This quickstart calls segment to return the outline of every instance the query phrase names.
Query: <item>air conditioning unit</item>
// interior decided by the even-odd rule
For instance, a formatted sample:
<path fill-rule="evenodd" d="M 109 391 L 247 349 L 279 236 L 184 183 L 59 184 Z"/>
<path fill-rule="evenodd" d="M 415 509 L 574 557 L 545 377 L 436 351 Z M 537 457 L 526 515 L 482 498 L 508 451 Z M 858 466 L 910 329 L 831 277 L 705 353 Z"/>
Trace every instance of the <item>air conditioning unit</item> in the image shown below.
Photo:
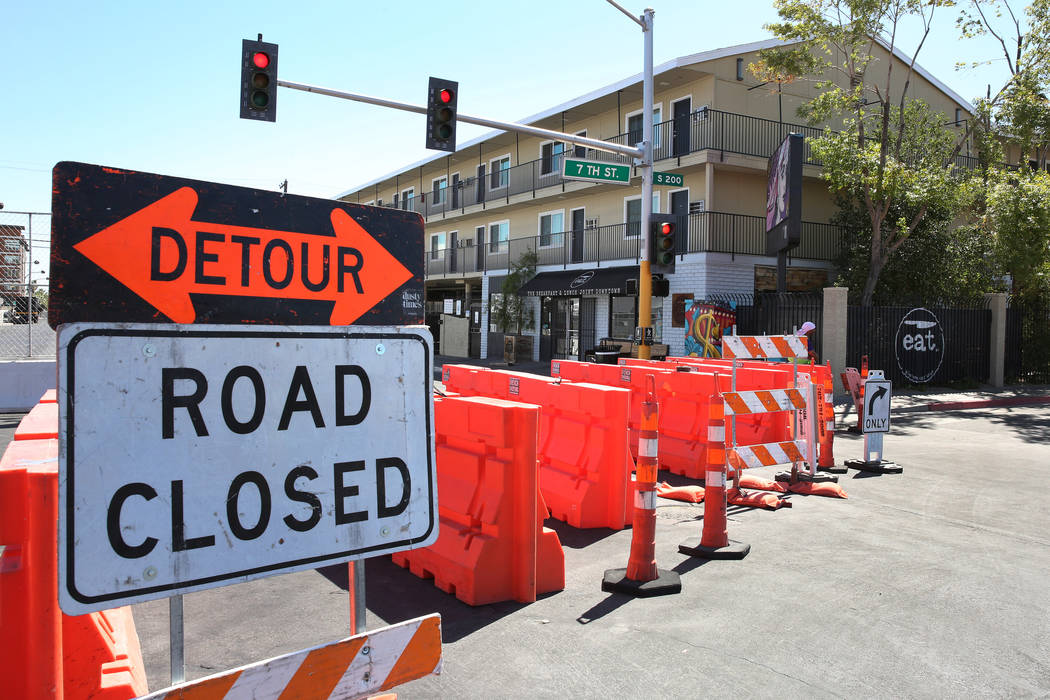
<path fill-rule="evenodd" d="M 692 214 L 704 213 L 706 210 L 706 204 L 705 200 L 698 200 L 689 203 L 689 213 Z"/>
<path fill-rule="evenodd" d="M 585 220 L 585 229 L 594 229 L 599 227 L 599 217 L 591 218 Z"/>

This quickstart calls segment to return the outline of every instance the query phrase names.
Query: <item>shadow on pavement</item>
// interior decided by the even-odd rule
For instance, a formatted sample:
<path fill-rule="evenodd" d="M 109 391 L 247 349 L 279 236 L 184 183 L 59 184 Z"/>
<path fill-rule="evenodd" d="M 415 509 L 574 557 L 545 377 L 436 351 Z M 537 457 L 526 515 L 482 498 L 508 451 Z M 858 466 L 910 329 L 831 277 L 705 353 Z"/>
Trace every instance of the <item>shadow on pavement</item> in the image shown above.
<path fill-rule="evenodd" d="M 388 556 L 368 559 L 365 578 L 367 610 L 390 624 L 434 613 L 440 613 L 442 618 L 442 638 L 444 642 L 454 642 L 527 606 L 516 602 L 505 602 L 473 607 L 436 588 L 432 579 L 422 579 L 394 564 Z M 317 569 L 319 573 L 344 591 L 348 588 L 347 564 L 338 564 Z M 556 593 L 537 596 L 541 599 Z"/>
<path fill-rule="evenodd" d="M 1029 442 L 1050 442 L 1050 411 L 1033 406 L 1019 406 L 990 409 L 973 409 L 933 412 L 921 412 L 892 415 L 890 436 L 895 432 L 907 435 L 914 435 L 923 430 L 934 428 L 948 416 L 954 419 L 970 422 L 987 421 L 1000 425 L 1011 430 L 1021 438 Z"/>
<path fill-rule="evenodd" d="M 553 518 L 549 518 L 544 521 L 544 526 L 556 532 L 563 547 L 568 547 L 574 549 L 581 549 L 601 540 L 616 534 L 616 531 L 606 528 L 600 528 L 578 529 Z"/>

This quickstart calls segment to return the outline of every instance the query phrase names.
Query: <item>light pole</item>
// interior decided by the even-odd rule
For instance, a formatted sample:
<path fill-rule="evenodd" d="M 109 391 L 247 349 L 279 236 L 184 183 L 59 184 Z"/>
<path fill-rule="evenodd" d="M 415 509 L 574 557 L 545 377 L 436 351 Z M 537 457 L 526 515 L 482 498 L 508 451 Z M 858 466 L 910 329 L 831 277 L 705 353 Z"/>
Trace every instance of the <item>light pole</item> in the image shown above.
<path fill-rule="evenodd" d="M 638 327 L 635 332 L 639 359 L 651 359 L 651 322 L 652 276 L 649 255 L 651 229 L 653 177 L 653 125 L 652 120 L 654 99 L 653 86 L 653 9 L 646 8 L 640 18 L 634 16 L 614 0 L 606 0 L 641 27 L 643 32 L 643 141 L 641 145 L 643 152 L 639 167 L 642 177 L 641 214 L 639 245 L 638 312 Z"/>

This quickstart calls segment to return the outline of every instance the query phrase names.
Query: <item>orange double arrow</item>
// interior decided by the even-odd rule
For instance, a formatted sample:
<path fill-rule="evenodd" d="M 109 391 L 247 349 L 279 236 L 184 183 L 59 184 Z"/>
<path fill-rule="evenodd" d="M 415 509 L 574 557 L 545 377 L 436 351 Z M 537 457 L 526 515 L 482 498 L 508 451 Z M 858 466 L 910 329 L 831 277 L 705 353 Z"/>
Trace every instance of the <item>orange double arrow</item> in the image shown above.
<path fill-rule="evenodd" d="M 413 277 L 412 273 L 341 208 L 333 207 L 330 216 L 335 236 L 193 221 L 198 195 L 192 187 L 183 187 L 76 244 L 74 248 L 176 323 L 191 323 L 197 318 L 190 294 L 206 294 L 334 302 L 329 323 L 336 326 L 350 324 Z"/>

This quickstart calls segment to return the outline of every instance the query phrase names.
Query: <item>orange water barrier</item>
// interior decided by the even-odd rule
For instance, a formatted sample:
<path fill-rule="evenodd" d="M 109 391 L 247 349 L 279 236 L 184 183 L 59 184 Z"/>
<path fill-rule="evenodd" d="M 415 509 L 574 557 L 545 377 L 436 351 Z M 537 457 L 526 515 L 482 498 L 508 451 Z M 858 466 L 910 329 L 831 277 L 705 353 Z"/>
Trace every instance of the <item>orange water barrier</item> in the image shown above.
<path fill-rule="evenodd" d="M 435 398 L 435 439 L 439 500 L 440 535 L 432 546 L 393 554 L 393 561 L 421 578 L 433 578 L 436 586 L 472 606 L 511 600 L 524 603 L 536 601 L 537 595 L 564 589 L 564 553 L 556 533 L 542 526 L 547 511 L 538 491 L 537 451 L 540 408 L 532 405 L 482 397 Z"/>
<path fill-rule="evenodd" d="M 559 379 L 530 374 L 489 369 L 466 365 L 444 365 L 443 380 L 448 389 L 461 395 L 480 395 L 533 404 L 540 407 L 539 440 L 539 483 L 542 496 L 553 517 L 579 528 L 601 527 L 619 530 L 630 524 L 633 516 L 633 491 L 629 477 L 634 465 L 628 450 L 628 423 L 629 393 L 621 389 L 585 383 L 563 382 Z"/>
<path fill-rule="evenodd" d="M 10 443 L 0 459 L 0 630 L 0 677 L 4 678 L 2 695 L 6 698 L 97 698 L 101 700 L 122 700 L 139 696 L 147 691 L 145 671 L 130 606 L 78 616 L 62 615 L 57 602 L 58 441 L 54 438 L 33 439 L 24 436 L 35 434 L 57 434 L 57 411 L 50 414 L 46 407 L 57 407 L 53 404 L 38 404 L 19 426 L 23 437 Z"/>

